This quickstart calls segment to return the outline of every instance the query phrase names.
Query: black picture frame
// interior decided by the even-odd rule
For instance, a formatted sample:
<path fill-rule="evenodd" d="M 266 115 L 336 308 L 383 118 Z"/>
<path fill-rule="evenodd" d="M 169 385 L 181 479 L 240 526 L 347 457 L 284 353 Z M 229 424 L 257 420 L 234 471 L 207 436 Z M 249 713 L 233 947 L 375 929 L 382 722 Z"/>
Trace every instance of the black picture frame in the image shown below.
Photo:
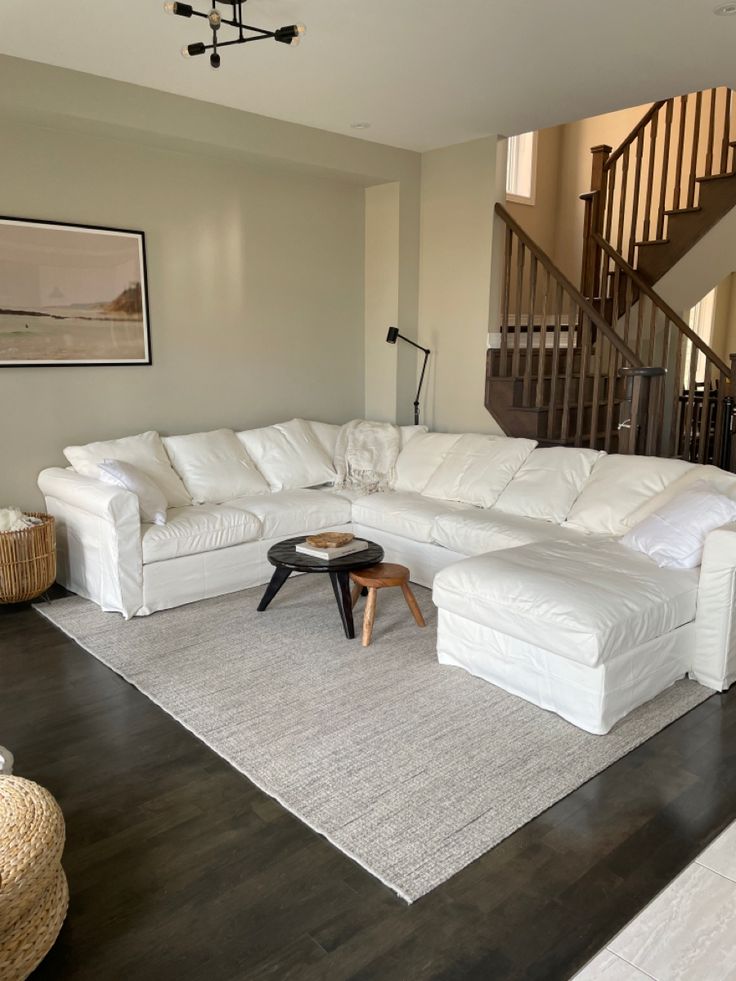
<path fill-rule="evenodd" d="M 151 334 L 145 232 L 138 230 L 38 219 L 0 216 L 0 368 L 146 366 L 152 365 Z M 63 282 L 65 276 L 78 296 L 86 291 L 88 302 L 65 304 L 13 302 L 13 296 L 32 293 L 40 300 L 45 292 L 47 298 L 65 299 L 64 290 L 57 285 L 50 289 L 50 271 L 55 269 Z M 86 244 L 69 237 L 69 246 L 81 243 L 89 249 L 89 259 L 85 260 L 80 249 L 64 252 L 64 237 L 85 234 L 89 236 Z M 110 294 L 111 284 L 122 276 L 124 269 L 135 271 L 128 286 Z M 67 345 L 71 357 L 21 357 L 25 353 L 36 356 L 46 343 L 48 355 Z M 99 270 L 99 295 L 94 291 L 94 269 Z M 49 231 L 48 242 L 43 245 L 42 230 Z M 62 339 L 54 327 L 67 328 Z M 86 343 L 88 357 L 80 357 Z M 38 262 L 33 262 L 34 249 L 38 254 Z M 58 252 L 55 266 L 53 255 L 55 247 Z M 106 253 L 102 248 L 103 241 L 108 247 Z"/>

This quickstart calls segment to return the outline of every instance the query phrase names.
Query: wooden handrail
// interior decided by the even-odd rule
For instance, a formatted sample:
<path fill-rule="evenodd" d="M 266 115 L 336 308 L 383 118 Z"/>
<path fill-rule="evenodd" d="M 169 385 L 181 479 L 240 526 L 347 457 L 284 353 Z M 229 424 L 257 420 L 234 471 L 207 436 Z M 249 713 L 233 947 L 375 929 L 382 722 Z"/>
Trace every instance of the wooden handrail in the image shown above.
<path fill-rule="evenodd" d="M 598 233 L 593 233 L 593 239 L 596 243 L 609 257 L 632 281 L 640 293 L 645 294 L 652 302 L 679 330 L 716 367 L 718 371 L 731 380 L 731 369 L 703 339 L 693 331 L 680 315 L 658 294 L 646 282 L 632 266 Z"/>
<path fill-rule="evenodd" d="M 581 311 L 589 318 L 591 322 L 608 340 L 631 367 L 642 367 L 643 363 L 630 347 L 625 343 L 597 309 L 593 305 L 572 283 L 544 251 L 534 242 L 501 204 L 496 202 L 495 212 L 515 234 L 529 251 L 547 271 L 564 289 L 572 298 Z"/>
<path fill-rule="evenodd" d="M 608 171 L 614 165 L 616 161 L 623 153 L 628 145 L 629 146 L 638 138 L 640 131 L 642 131 L 661 107 L 665 105 L 668 100 L 661 100 L 654 103 L 641 119 L 637 123 L 631 131 L 618 147 L 612 152 L 607 161 L 605 167 Z"/>

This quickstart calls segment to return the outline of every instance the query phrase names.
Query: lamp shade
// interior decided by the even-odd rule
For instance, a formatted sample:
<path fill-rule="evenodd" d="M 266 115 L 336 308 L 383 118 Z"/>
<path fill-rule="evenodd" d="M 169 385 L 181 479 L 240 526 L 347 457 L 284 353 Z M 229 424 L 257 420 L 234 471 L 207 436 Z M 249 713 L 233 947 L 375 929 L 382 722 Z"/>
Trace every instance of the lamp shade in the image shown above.
<path fill-rule="evenodd" d="M 397 340 L 399 333 L 398 327 L 393 326 L 389 327 L 386 339 L 387 343 L 395 344 Z"/>

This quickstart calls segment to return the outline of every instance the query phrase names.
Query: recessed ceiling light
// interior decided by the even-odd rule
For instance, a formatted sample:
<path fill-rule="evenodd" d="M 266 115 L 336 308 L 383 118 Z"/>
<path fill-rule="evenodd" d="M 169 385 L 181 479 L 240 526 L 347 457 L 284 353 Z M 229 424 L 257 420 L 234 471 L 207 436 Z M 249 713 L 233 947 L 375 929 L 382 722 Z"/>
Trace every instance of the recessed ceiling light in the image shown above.
<path fill-rule="evenodd" d="M 714 8 L 713 13 L 719 16 L 728 16 L 736 14 L 736 3 L 727 3 Z"/>
<path fill-rule="evenodd" d="M 357 129 L 367 129 L 371 127 L 371 123 L 366 121 L 357 121 L 350 124 L 350 128 Z"/>

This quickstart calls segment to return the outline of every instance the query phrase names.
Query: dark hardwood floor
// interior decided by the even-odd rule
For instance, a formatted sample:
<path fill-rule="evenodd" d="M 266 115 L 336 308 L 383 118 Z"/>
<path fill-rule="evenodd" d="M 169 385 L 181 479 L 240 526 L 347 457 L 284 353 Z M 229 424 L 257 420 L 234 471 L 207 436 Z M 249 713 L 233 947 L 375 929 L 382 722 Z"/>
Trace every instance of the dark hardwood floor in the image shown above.
<path fill-rule="evenodd" d="M 223 979 L 434 981 L 566 980 L 736 816 L 736 693 L 716 695 L 538 818 L 411 907 L 260 791 L 161 710 L 30 609 L 0 613 L 0 740 L 16 753 L 16 773 L 35 779 L 56 794 L 67 819 L 65 862 L 71 893 L 70 912 L 57 943 L 33 977 L 37 979 L 219 981 Z"/>

